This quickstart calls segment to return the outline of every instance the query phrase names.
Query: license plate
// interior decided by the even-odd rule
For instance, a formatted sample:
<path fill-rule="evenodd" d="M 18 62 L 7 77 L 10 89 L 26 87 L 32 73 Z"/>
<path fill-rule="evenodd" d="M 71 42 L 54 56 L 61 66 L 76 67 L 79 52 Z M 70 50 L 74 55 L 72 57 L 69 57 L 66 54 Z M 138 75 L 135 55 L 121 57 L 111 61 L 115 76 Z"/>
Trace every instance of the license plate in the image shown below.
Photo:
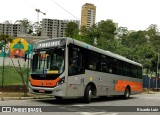
<path fill-rule="evenodd" d="M 44 93 L 46 91 L 44 90 L 39 90 L 40 93 Z"/>

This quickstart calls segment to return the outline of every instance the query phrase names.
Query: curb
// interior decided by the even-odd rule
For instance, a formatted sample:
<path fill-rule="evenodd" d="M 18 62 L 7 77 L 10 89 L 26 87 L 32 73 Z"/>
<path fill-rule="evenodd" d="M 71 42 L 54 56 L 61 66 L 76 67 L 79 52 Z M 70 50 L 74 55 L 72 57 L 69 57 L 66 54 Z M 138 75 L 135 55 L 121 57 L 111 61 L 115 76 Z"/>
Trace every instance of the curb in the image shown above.
<path fill-rule="evenodd" d="M 142 94 L 160 94 L 160 92 L 147 91 L 145 92 L 140 93 Z"/>
<path fill-rule="evenodd" d="M 41 99 L 50 98 L 54 98 L 50 96 L 44 96 L 42 97 L 0 97 L 0 101 L 14 100 L 26 100 L 37 99 Z"/>

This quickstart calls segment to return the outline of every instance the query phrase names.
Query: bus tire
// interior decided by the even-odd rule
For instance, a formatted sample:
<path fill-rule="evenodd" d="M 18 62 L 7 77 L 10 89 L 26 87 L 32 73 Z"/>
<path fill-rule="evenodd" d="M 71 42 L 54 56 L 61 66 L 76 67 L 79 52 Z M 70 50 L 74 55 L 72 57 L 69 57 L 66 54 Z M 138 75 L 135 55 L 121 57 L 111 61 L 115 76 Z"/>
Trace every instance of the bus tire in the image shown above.
<path fill-rule="evenodd" d="M 91 85 L 88 85 L 85 90 L 84 96 L 84 100 L 86 103 L 90 103 L 92 99 L 93 93 L 93 91 Z"/>
<path fill-rule="evenodd" d="M 126 87 L 124 94 L 123 98 L 124 96 L 124 99 L 128 99 L 130 96 L 130 91 L 129 87 Z"/>

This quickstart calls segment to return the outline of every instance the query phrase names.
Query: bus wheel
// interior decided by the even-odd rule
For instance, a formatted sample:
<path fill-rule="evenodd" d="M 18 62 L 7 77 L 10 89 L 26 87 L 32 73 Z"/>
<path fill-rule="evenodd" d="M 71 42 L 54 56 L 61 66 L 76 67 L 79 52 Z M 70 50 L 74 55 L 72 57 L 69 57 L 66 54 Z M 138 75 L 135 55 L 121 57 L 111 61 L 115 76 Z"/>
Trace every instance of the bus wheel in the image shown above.
<path fill-rule="evenodd" d="M 128 86 L 125 90 L 124 94 L 123 98 L 124 96 L 124 99 L 128 99 L 130 96 L 130 90 Z"/>
<path fill-rule="evenodd" d="M 86 87 L 84 95 L 84 100 L 86 103 L 90 103 L 93 95 L 93 93 L 91 85 L 90 85 Z"/>
<path fill-rule="evenodd" d="M 62 98 L 63 97 L 56 96 L 54 97 L 58 100 L 61 100 Z"/>

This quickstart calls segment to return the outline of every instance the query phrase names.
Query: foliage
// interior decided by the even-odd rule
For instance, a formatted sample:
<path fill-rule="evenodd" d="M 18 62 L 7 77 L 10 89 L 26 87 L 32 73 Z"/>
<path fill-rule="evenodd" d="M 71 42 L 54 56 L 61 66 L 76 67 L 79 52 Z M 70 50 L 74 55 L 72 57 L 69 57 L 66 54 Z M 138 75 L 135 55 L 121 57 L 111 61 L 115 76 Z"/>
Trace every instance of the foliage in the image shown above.
<path fill-rule="evenodd" d="M 68 23 L 66 30 L 66 36 L 74 38 L 87 43 L 94 46 L 98 47 L 102 49 L 111 51 L 111 52 L 119 54 L 127 58 L 137 62 L 141 63 L 146 70 L 152 72 L 152 73 L 156 71 L 157 64 L 158 58 L 157 60 L 159 50 L 160 48 L 160 39 L 159 30 L 157 26 L 158 25 L 153 24 L 149 25 L 149 27 L 145 30 L 141 30 L 134 32 L 129 32 L 127 27 L 119 27 L 117 30 L 112 20 L 105 20 L 107 21 L 102 20 L 102 21 L 94 25 L 89 28 L 87 28 L 84 26 L 81 27 L 79 33 L 81 34 L 78 34 L 78 30 L 76 25 L 73 23 Z"/>
<path fill-rule="evenodd" d="M 7 43 L 12 41 L 12 39 L 9 35 L 1 34 L 0 35 L 0 41 L 4 43 L 4 44 L 8 44 Z"/>
<path fill-rule="evenodd" d="M 87 28 L 84 26 L 82 26 L 79 31 L 78 25 L 74 22 L 69 22 L 66 27 L 65 32 L 65 37 L 69 37 L 85 42 L 89 44 L 100 48 L 106 50 L 116 53 L 134 61 L 141 63 L 145 69 L 149 72 L 157 71 L 158 52 L 160 52 L 160 36 L 158 26 L 154 24 L 149 25 L 149 26 L 146 30 L 142 30 L 130 33 L 126 27 L 119 27 L 117 30 L 112 20 L 103 20 L 98 23 L 93 25 L 89 28 Z M 19 23 L 25 27 L 25 32 L 30 34 L 33 32 L 31 24 L 32 25 L 37 29 L 35 33 L 39 36 L 41 35 L 40 30 L 41 27 L 37 22 L 33 24 L 27 19 L 22 19 L 24 20 L 19 20 Z M 4 43 L 5 44 L 12 40 L 9 35 L 0 34 L 0 39 L 1 43 L 0 44 Z M 21 72 L 16 68 L 21 76 L 23 81 L 23 76 Z M 11 22 L 7 21 L 5 23 L 9 24 Z M 0 50 L 1 48 L 3 46 L 0 46 Z M 21 67 L 18 68 L 21 69 Z"/>
<path fill-rule="evenodd" d="M 5 66 L 4 71 L 4 86 L 15 85 L 22 85 L 22 80 L 20 76 L 16 71 L 14 67 L 10 66 Z M 27 73 L 27 69 L 26 68 L 22 68 L 23 75 L 24 73 L 26 75 Z M 2 75 L 2 66 L 0 66 L 0 75 Z M 2 81 L 2 76 L 0 76 L 0 81 Z M 26 80 L 26 76 L 25 77 Z"/>
<path fill-rule="evenodd" d="M 24 32 L 28 34 L 30 34 L 34 31 L 33 30 L 32 26 L 31 21 L 30 21 L 26 18 L 22 19 L 24 20 L 20 20 L 16 21 L 19 22 L 24 28 Z"/>
<path fill-rule="evenodd" d="M 25 84 L 26 85 L 24 76 L 21 65 L 20 64 L 19 59 L 18 61 L 19 67 L 16 67 L 12 59 L 13 58 L 10 58 L 12 62 L 12 64 L 13 64 L 15 69 L 20 76 L 22 80 L 22 82 L 24 89 L 24 95 L 27 94 L 27 89 L 25 88 Z M 12 40 L 10 36 L 8 35 L 1 34 L 0 37 L 0 41 L 1 41 L 5 44 L 10 43 L 8 42 L 12 42 Z"/>
<path fill-rule="evenodd" d="M 78 25 L 74 22 L 71 22 L 67 23 L 65 31 L 65 36 L 68 37 L 74 38 L 77 34 L 78 36 L 79 28 L 78 30 Z"/>
<path fill-rule="evenodd" d="M 98 47 L 103 48 L 101 49 L 108 50 L 114 52 L 115 52 L 116 46 L 117 48 L 118 41 L 119 40 L 115 39 L 116 32 L 116 28 L 115 25 L 112 20 L 105 20 L 107 21 L 102 21 L 98 23 L 98 29 L 100 33 L 100 36 L 98 40 Z"/>
<path fill-rule="evenodd" d="M 35 32 L 33 34 L 37 36 L 41 36 L 41 30 L 40 29 L 42 28 L 40 24 L 38 23 L 40 22 L 37 22 L 33 23 L 33 25 L 34 29 L 35 27 Z"/>
<path fill-rule="evenodd" d="M 13 38 L 12 39 L 9 35 L 1 34 L 0 35 L 0 51 L 2 49 L 3 45 L 8 44 L 6 43 L 12 42 Z"/>

